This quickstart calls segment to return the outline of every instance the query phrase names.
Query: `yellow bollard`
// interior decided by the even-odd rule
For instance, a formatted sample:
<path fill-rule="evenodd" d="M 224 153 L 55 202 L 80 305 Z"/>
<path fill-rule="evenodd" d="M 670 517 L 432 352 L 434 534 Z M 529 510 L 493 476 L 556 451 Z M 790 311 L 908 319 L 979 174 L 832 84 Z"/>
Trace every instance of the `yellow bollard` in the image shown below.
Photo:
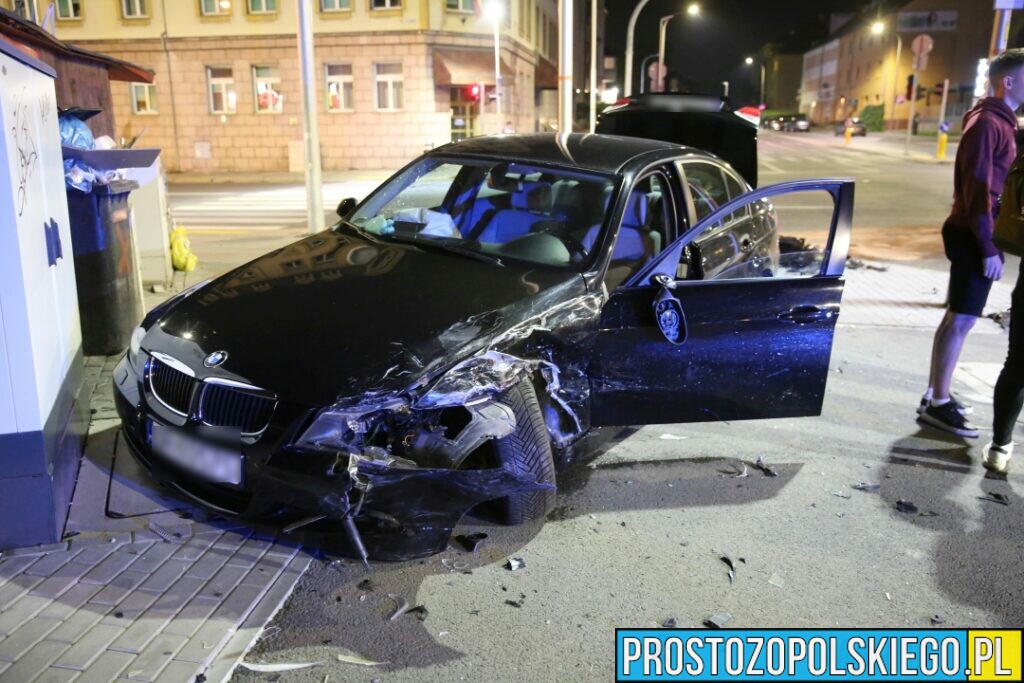
<path fill-rule="evenodd" d="M 851 143 L 853 135 L 853 126 L 846 126 L 844 132 L 845 142 L 844 144 L 848 146 Z"/>
<path fill-rule="evenodd" d="M 938 138 L 936 156 L 937 160 L 944 160 L 946 156 L 949 136 L 948 133 L 940 132 Z"/>

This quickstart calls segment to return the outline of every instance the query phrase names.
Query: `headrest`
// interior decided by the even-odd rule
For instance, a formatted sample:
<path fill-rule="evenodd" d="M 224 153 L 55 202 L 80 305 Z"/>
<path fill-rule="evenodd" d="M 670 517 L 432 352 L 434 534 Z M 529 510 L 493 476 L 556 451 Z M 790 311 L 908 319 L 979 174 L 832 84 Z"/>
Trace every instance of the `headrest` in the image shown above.
<path fill-rule="evenodd" d="M 549 184 L 538 181 L 520 183 L 522 188 L 511 194 L 511 206 L 515 209 L 539 212 L 545 212 L 550 209 L 551 199 L 551 189 Z"/>
<path fill-rule="evenodd" d="M 646 194 L 640 191 L 634 191 L 629 198 L 624 212 L 622 224 L 626 226 L 637 228 L 645 227 L 647 222 L 648 208 L 648 200 Z"/>

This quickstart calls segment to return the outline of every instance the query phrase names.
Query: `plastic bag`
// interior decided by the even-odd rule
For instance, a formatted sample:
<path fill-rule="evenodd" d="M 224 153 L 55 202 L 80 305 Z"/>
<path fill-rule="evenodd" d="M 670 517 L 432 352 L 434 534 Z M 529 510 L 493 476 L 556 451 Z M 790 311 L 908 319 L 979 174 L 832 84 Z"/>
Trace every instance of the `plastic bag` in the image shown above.
<path fill-rule="evenodd" d="M 61 140 L 61 144 L 71 147 L 90 150 L 95 148 L 95 141 L 92 132 L 85 122 L 74 116 L 59 116 L 59 129 Z"/>
<path fill-rule="evenodd" d="M 175 271 L 191 272 L 195 269 L 198 261 L 197 256 L 191 251 L 186 229 L 178 227 L 172 230 L 170 238 L 172 267 Z"/>
<path fill-rule="evenodd" d="M 79 166 L 75 159 L 64 159 L 65 180 L 67 188 L 73 188 L 84 193 L 89 193 L 97 179 L 95 174 L 91 168 Z"/>

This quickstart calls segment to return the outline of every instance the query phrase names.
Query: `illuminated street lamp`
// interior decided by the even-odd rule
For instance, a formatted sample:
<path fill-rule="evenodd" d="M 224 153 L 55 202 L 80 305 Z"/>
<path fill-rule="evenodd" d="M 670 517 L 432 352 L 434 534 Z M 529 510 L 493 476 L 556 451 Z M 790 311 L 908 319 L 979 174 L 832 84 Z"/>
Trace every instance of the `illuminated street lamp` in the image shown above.
<path fill-rule="evenodd" d="M 640 13 L 651 0 L 639 0 L 630 16 L 627 26 L 625 61 L 624 88 L 623 93 L 625 97 L 629 97 L 632 92 L 632 83 L 634 52 L 634 36 L 636 23 Z M 700 5 L 694 1 L 685 10 L 688 15 L 693 16 L 698 16 L 701 11 Z M 659 61 L 659 65 L 663 65 L 663 59 Z"/>
<path fill-rule="evenodd" d="M 892 119 L 895 120 L 896 93 L 898 85 L 898 71 L 902 48 L 902 39 L 898 32 L 894 31 L 896 38 L 896 50 L 892 76 L 891 104 L 892 108 Z M 882 36 L 886 31 L 886 25 L 882 20 L 877 20 L 871 26 L 870 30 L 873 35 Z M 884 105 L 883 107 L 883 120 L 884 118 Z"/>
<path fill-rule="evenodd" d="M 693 17 L 699 16 L 701 9 L 699 3 L 691 3 L 686 10 L 687 14 Z"/>
<path fill-rule="evenodd" d="M 658 79 L 661 84 L 661 89 L 664 90 L 665 66 L 666 36 L 668 23 L 676 16 L 683 13 L 680 12 L 662 17 L 659 24 L 659 49 L 658 72 Z M 691 3 L 685 10 L 686 14 L 691 17 L 696 17 L 700 15 L 700 5 L 696 3 Z"/>
<path fill-rule="evenodd" d="M 758 104 L 763 106 L 765 103 L 765 87 L 766 69 L 765 64 L 762 60 L 760 63 L 760 81 L 759 100 Z M 749 56 L 744 59 L 745 65 L 752 66 L 755 61 L 753 57 Z"/>
<path fill-rule="evenodd" d="M 497 116 L 499 133 L 504 129 L 501 120 L 502 109 L 501 104 L 502 79 L 500 68 L 500 24 L 504 15 L 504 8 L 502 3 L 498 0 L 489 0 L 484 7 L 484 15 L 487 20 L 493 23 L 494 33 L 495 90 L 495 104 Z"/>

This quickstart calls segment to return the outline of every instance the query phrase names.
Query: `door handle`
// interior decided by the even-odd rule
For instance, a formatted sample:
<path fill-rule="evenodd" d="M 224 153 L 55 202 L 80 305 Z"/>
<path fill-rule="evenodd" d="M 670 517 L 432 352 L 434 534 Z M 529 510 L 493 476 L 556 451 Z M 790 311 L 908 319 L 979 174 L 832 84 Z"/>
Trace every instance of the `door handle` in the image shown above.
<path fill-rule="evenodd" d="M 802 324 L 831 319 L 836 311 L 831 307 L 820 307 L 812 305 L 804 305 L 792 308 L 780 314 L 778 318 L 783 321 Z"/>

